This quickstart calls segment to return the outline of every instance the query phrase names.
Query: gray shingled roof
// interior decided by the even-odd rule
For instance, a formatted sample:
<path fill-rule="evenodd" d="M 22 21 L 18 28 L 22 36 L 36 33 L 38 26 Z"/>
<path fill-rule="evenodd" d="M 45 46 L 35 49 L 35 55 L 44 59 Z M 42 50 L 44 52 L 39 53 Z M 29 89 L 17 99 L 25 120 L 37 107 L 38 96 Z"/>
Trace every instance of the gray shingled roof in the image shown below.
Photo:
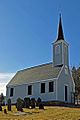
<path fill-rule="evenodd" d="M 49 64 L 44 64 L 37 66 L 25 69 L 17 72 L 16 74 L 11 80 L 8 84 L 7 86 L 10 85 L 19 85 L 31 82 L 40 81 L 53 78 L 57 78 L 58 75 L 61 69 L 61 67 L 53 67 L 52 63 L 47 63 Z"/>

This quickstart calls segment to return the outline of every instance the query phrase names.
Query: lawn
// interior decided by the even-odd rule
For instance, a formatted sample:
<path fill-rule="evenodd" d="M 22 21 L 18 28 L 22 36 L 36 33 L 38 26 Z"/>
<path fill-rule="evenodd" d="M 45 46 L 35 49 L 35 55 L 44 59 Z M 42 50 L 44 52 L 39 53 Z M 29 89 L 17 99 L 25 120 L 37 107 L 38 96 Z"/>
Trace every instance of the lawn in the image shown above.
<path fill-rule="evenodd" d="M 3 114 L 5 113 L 3 112 L 4 111 L 0 112 L 0 120 L 80 120 L 80 108 L 75 108 L 61 107 L 43 107 L 46 109 L 42 110 L 37 109 L 39 108 L 31 109 L 24 109 L 24 113 L 23 111 L 22 114 L 16 110 L 15 105 L 14 107 L 13 105 L 12 110 L 11 112 L 7 112 L 7 114 Z M 5 109 L 3 108 L 7 108 L 6 106 L 2 108 L 4 109 L 3 110 Z"/>

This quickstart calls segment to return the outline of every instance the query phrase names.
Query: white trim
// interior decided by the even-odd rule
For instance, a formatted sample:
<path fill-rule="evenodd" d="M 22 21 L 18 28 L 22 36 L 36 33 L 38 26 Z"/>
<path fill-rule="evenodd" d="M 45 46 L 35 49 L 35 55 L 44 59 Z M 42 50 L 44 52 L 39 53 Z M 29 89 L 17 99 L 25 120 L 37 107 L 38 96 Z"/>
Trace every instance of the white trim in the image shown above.
<path fill-rule="evenodd" d="M 60 41 L 55 41 L 53 44 L 55 45 L 59 43 L 64 43 L 68 46 L 70 45 L 64 40 L 58 40 Z"/>
<path fill-rule="evenodd" d="M 16 87 L 15 86 L 25 85 L 37 83 L 44 82 L 52 80 L 55 80 L 59 78 L 53 78 L 51 79 L 41 80 L 32 82 L 28 82 L 23 84 L 19 84 L 11 85 L 5 86 L 8 87 L 14 87 L 12 86 Z"/>
<path fill-rule="evenodd" d="M 7 96 L 10 97 L 10 88 L 8 86 L 8 92 Z"/>
<path fill-rule="evenodd" d="M 64 67 L 64 65 L 63 65 L 58 75 L 57 79 L 59 79 L 59 77 Z"/>
<path fill-rule="evenodd" d="M 58 87 L 57 80 L 55 81 L 56 83 L 56 87 L 55 85 L 56 91 L 56 100 L 58 100 L 58 88 L 57 90 Z"/>
<path fill-rule="evenodd" d="M 15 86 L 14 89 L 13 96 L 15 96 Z"/>
<path fill-rule="evenodd" d="M 56 83 L 55 85 L 56 80 L 55 82 L 52 78 L 52 80 L 44 82 L 40 82 L 39 87 L 39 94 L 41 94 L 42 95 L 47 93 L 48 94 L 55 93 L 56 91 Z M 49 92 L 49 82 L 53 82 L 53 92 Z M 41 83 L 45 83 L 45 93 L 41 93 Z M 46 88 L 47 88 L 47 89 L 46 90 Z"/>
<path fill-rule="evenodd" d="M 28 94 L 28 85 L 26 85 L 26 97 Z"/>
<path fill-rule="evenodd" d="M 56 100 L 58 100 L 58 80 L 61 73 L 64 67 L 64 65 L 63 65 L 60 71 L 56 80 Z"/>
<path fill-rule="evenodd" d="M 72 87 L 73 92 L 75 92 L 75 84 L 73 79 L 71 70 L 69 68 L 70 72 L 71 78 L 73 84 Z"/>
<path fill-rule="evenodd" d="M 62 59 L 62 63 L 64 66 L 64 50 L 63 46 L 64 46 L 62 41 L 62 57 L 61 55 Z"/>
<path fill-rule="evenodd" d="M 28 86 L 33 84 L 28 84 L 30 85 L 26 85 L 27 92 L 26 96 L 31 97 L 33 94 L 33 87 L 32 85 L 32 90 L 31 95 L 28 95 Z"/>
<path fill-rule="evenodd" d="M 69 100 L 69 85 L 68 84 L 64 84 L 64 102 L 68 102 Z M 67 86 L 67 101 L 65 101 L 65 86 Z"/>

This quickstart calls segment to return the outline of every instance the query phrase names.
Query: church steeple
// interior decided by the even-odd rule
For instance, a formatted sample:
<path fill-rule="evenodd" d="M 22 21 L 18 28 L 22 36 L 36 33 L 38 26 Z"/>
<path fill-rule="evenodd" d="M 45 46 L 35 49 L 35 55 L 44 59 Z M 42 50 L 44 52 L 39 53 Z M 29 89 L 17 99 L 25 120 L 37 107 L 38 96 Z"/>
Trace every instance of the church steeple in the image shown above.
<path fill-rule="evenodd" d="M 63 32 L 61 18 L 61 14 L 60 16 L 59 22 L 58 33 L 57 39 L 53 44 L 53 63 L 55 67 L 64 65 L 65 67 L 65 65 L 68 66 L 69 66 L 69 60 L 68 56 L 69 58 L 68 51 L 68 43 L 64 40 L 64 36 Z"/>
<path fill-rule="evenodd" d="M 60 13 L 60 18 L 59 22 L 58 33 L 57 41 L 60 40 L 64 40 L 64 36 L 62 26 L 61 18 L 61 14 Z"/>

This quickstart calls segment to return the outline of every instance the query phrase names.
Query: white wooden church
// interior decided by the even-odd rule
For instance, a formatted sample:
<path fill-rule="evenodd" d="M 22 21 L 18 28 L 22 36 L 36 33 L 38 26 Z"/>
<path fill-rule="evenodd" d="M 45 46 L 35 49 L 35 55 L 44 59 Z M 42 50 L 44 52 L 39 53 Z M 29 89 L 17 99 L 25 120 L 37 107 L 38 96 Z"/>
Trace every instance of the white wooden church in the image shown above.
<path fill-rule="evenodd" d="M 12 103 L 16 103 L 17 98 L 19 97 L 23 99 L 26 97 L 28 97 L 38 99 L 39 96 L 42 100 L 43 101 L 58 101 L 70 103 L 74 101 L 72 95 L 75 91 L 75 85 L 72 76 L 69 66 L 69 59 L 68 48 L 69 44 L 65 41 L 62 27 L 61 16 L 60 17 L 58 28 L 58 33 L 57 38 L 53 44 L 53 52 L 52 50 L 53 57 L 53 61 L 47 64 L 44 64 L 40 65 L 25 69 L 18 71 L 16 74 L 7 85 L 6 88 L 6 99 L 11 98 Z"/>

